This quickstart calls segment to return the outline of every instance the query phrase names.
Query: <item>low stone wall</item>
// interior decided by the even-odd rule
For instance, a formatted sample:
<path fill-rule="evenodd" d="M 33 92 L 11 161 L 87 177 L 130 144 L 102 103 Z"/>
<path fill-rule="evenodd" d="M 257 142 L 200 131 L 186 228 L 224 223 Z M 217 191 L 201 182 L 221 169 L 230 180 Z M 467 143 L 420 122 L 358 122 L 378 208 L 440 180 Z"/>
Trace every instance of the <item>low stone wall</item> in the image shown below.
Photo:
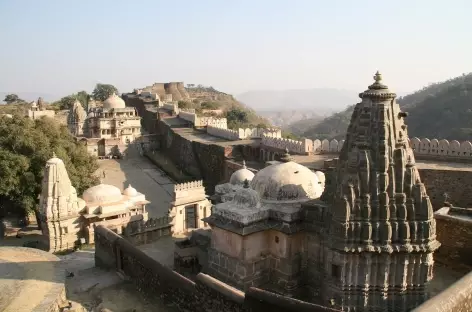
<path fill-rule="evenodd" d="M 438 241 L 441 242 L 441 246 L 435 254 L 435 260 L 460 270 L 468 271 L 472 270 L 472 218 L 457 214 L 448 214 L 450 207 L 445 207 L 435 212 L 436 226 L 436 232 Z"/>
<path fill-rule="evenodd" d="M 284 312 L 298 312 L 302 311 L 319 312 L 336 312 L 336 310 L 277 295 L 257 288 L 250 288 L 246 294 L 208 275 L 201 273 L 197 275 L 195 283 L 159 263 L 134 246 L 129 242 L 102 226 L 97 226 L 95 230 L 95 260 L 96 266 L 116 270 L 127 276 L 135 285 L 137 289 L 151 300 L 159 298 L 166 303 L 172 303 L 179 311 L 188 311 L 205 312 L 209 311 L 234 312 L 257 312 L 261 311 Z"/>
<path fill-rule="evenodd" d="M 123 232 L 123 236 L 134 245 L 138 245 L 147 244 L 155 241 L 163 237 L 172 235 L 172 230 L 171 232 L 172 225 L 170 224 L 171 218 L 165 216 L 158 218 L 151 218 L 146 221 L 141 220 L 136 222 L 130 223 L 124 228 Z"/>
<path fill-rule="evenodd" d="M 411 312 L 431 312 L 435 311 L 442 312 L 468 312 L 472 311 L 472 272 L 471 272 L 436 296 L 427 301 L 415 309 Z"/>

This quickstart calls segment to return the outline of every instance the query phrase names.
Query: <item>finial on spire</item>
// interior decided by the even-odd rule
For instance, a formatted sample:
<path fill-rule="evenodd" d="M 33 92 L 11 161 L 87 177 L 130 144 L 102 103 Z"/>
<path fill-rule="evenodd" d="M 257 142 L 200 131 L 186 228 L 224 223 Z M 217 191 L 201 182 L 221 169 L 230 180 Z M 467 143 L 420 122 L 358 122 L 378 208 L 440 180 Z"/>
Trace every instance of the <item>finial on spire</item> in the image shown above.
<path fill-rule="evenodd" d="M 57 158 L 57 157 L 54 151 L 53 150 L 52 158 Z"/>
<path fill-rule="evenodd" d="M 244 159 L 242 165 L 243 163 L 243 169 L 244 169 L 248 168 L 246 167 L 246 163 Z"/>
<path fill-rule="evenodd" d="M 382 79 L 382 75 L 380 74 L 378 70 L 377 71 L 373 78 L 374 78 L 375 82 L 379 83 Z"/>
<path fill-rule="evenodd" d="M 131 183 L 130 185 L 129 183 L 128 188 L 132 188 Z"/>

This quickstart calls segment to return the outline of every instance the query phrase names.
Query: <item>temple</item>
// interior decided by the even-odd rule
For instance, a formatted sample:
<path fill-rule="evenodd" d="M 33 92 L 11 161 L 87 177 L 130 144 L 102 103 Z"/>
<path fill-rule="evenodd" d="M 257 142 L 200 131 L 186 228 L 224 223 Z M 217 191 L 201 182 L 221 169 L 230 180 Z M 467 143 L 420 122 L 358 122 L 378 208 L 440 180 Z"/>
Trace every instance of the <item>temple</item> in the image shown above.
<path fill-rule="evenodd" d="M 71 133 L 79 139 L 86 143 L 88 152 L 92 155 L 105 157 L 110 156 L 120 156 L 126 149 L 128 144 L 134 142 L 137 138 L 141 137 L 141 119 L 133 107 L 126 107 L 125 103 L 118 95 L 114 94 L 103 102 L 102 107 L 98 107 L 94 101 L 90 100 L 86 111 L 79 101 L 75 101 L 69 113 L 68 120 L 68 126 Z"/>
<path fill-rule="evenodd" d="M 433 275 L 433 253 L 441 245 L 436 239 L 436 228 L 432 206 L 416 167 L 413 152 L 408 142 L 407 127 L 403 121 L 407 114 L 401 111 L 395 100 L 396 96 L 382 81 L 378 71 L 374 77 L 375 82 L 360 94 L 361 102 L 356 104 L 339 158 L 332 162 L 325 175 L 293 162 L 287 150 L 283 156 L 255 174 L 244 167 L 231 175 L 230 182 L 216 186 L 212 214 L 202 220 L 211 226 L 210 239 L 206 241 L 196 238 L 197 233 L 190 238 L 190 244 L 203 244 L 208 256 L 196 255 L 203 271 L 236 288 L 246 290 L 252 287 L 264 288 L 278 293 L 347 311 L 409 311 L 427 299 L 427 286 Z M 176 254 L 183 247 L 176 245 Z"/>
<path fill-rule="evenodd" d="M 130 185 L 122 192 L 115 186 L 104 184 L 93 186 L 85 191 L 82 198 L 78 197 L 76 189 L 72 185 L 63 161 L 54 155 L 47 161 L 42 184 L 42 191 L 40 198 L 39 210 L 41 223 L 42 237 L 40 244 L 42 249 L 53 252 L 72 249 L 81 243 L 94 244 L 94 226 L 103 225 L 121 235 L 124 227 L 133 222 L 147 221 L 148 217 L 145 206 L 150 202 L 146 200 L 145 195 L 140 193 Z"/>

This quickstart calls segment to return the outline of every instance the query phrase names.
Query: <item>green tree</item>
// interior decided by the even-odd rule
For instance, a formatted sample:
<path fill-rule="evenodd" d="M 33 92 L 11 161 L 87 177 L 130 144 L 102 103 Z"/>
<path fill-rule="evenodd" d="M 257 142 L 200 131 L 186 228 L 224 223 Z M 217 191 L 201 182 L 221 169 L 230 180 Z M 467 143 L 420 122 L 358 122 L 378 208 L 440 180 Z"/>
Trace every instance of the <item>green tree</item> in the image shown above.
<path fill-rule="evenodd" d="M 88 107 L 88 103 L 91 97 L 86 91 L 79 91 L 75 96 L 76 99 L 81 103 L 84 108 Z"/>
<path fill-rule="evenodd" d="M 244 127 L 244 124 L 247 124 L 249 121 L 249 117 L 248 112 L 240 108 L 235 107 L 227 111 L 226 115 L 228 126 L 230 129 L 234 129 L 240 127 Z"/>
<path fill-rule="evenodd" d="M 73 104 L 76 100 L 76 96 L 74 95 L 69 95 L 62 98 L 58 101 L 52 104 L 53 106 L 57 106 L 60 110 L 70 109 L 73 105 Z"/>
<path fill-rule="evenodd" d="M 110 84 L 104 84 L 98 83 L 92 93 L 92 96 L 95 100 L 104 101 L 114 93 L 118 94 L 118 89 L 114 86 Z"/>
<path fill-rule="evenodd" d="M 8 103 L 6 104 L 11 104 L 20 102 L 24 102 L 25 101 L 21 99 L 15 94 L 9 94 L 5 96 L 4 102 Z"/>
<path fill-rule="evenodd" d="M 201 108 L 204 109 L 216 110 L 220 108 L 222 106 L 219 103 L 215 102 L 202 102 L 201 104 Z"/>
<path fill-rule="evenodd" d="M 193 107 L 192 104 L 186 101 L 184 101 L 180 100 L 182 101 L 178 101 L 178 108 L 184 109 L 188 108 L 192 108 Z"/>
<path fill-rule="evenodd" d="M 0 217 L 8 211 L 18 215 L 23 215 L 31 211 L 37 212 L 45 163 L 52 156 L 53 152 L 64 161 L 71 181 L 79 195 L 88 187 L 97 184 L 98 180 L 94 173 L 98 168 L 97 160 L 88 154 L 85 145 L 77 143 L 66 127 L 47 117 L 36 120 L 31 120 L 26 117 L 19 116 L 15 118 L 0 117 Z"/>

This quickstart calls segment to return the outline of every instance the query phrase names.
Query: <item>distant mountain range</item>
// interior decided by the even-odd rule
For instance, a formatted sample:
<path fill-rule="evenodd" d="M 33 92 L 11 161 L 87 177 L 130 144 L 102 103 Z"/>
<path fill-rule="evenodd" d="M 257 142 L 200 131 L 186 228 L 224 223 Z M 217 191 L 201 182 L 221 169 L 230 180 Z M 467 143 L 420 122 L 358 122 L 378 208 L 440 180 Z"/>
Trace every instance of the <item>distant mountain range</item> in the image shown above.
<path fill-rule="evenodd" d="M 409 114 L 406 120 L 409 137 L 432 138 L 455 140 L 472 140 L 472 72 L 443 82 L 431 84 L 417 91 L 398 98 L 397 103 Z M 309 123 L 302 121 L 295 122 L 288 126 L 295 134 L 312 139 L 344 139 L 354 107 L 351 105 L 344 110 L 334 114 L 320 121 L 319 120 Z M 354 103 L 361 101 L 357 99 Z"/>
<path fill-rule="evenodd" d="M 253 108 L 256 112 L 273 111 L 291 111 L 295 110 L 306 111 L 312 111 L 322 116 L 331 114 L 344 109 L 349 105 L 357 102 L 357 92 L 346 90 L 323 88 L 315 89 L 287 90 L 258 90 L 245 92 L 236 96 L 237 100 Z"/>
<path fill-rule="evenodd" d="M 42 97 L 44 101 L 49 102 L 51 102 L 59 99 L 61 97 L 56 95 L 44 93 L 36 92 L 0 92 L 0 104 L 4 104 L 4 99 L 6 95 L 10 94 L 14 94 L 18 95 L 19 98 L 24 100 L 28 102 L 35 101 L 40 97 Z"/>
<path fill-rule="evenodd" d="M 236 96 L 237 100 L 252 108 L 260 115 L 266 118 L 275 126 L 280 127 L 286 130 L 301 133 L 316 122 L 320 121 L 324 118 L 336 112 L 343 110 L 349 105 L 357 102 L 357 93 L 352 91 L 326 88 L 316 88 L 314 89 L 286 90 L 258 90 L 245 92 Z M 290 124 L 296 124 L 296 130 L 291 129 Z M 301 125 L 299 123 L 307 122 Z"/>

